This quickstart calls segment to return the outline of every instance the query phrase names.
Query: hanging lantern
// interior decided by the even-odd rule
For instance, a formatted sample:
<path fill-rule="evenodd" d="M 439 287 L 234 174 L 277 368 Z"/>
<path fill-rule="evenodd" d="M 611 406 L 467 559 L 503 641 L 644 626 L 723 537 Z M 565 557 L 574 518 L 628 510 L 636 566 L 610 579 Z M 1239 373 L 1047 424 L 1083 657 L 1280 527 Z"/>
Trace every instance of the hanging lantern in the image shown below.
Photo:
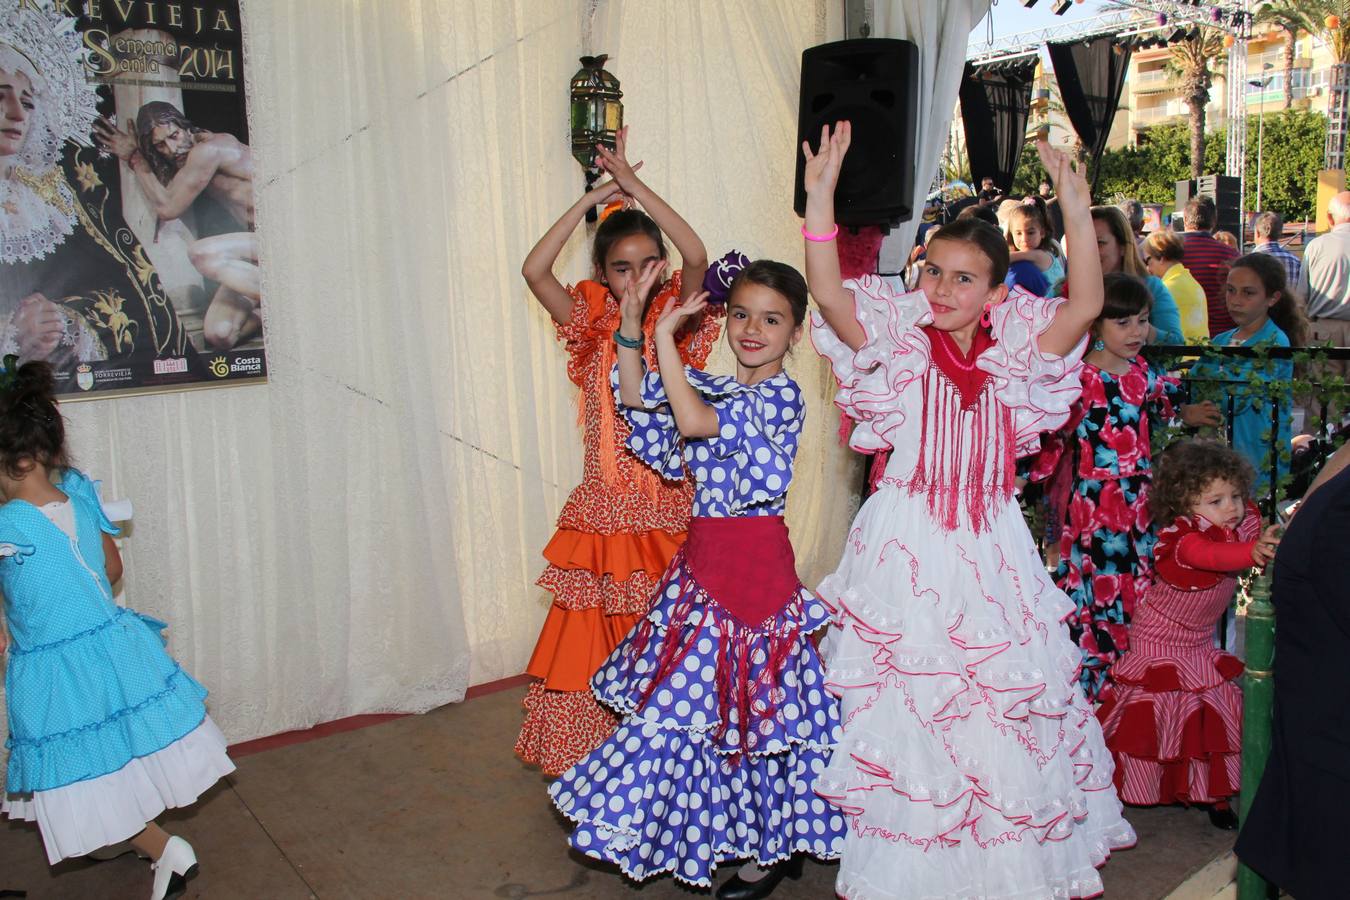
<path fill-rule="evenodd" d="M 1234 46 L 1235 40 L 1234 36 L 1230 34 L 1224 35 L 1222 43 L 1225 48 L 1231 48 Z"/>
<path fill-rule="evenodd" d="M 596 163 L 596 144 L 603 144 L 610 148 L 616 147 L 616 137 L 623 124 L 622 93 L 618 79 L 603 68 L 608 56 L 602 55 L 581 57 L 582 68 L 572 77 L 570 87 L 570 119 L 572 154 L 587 173 L 588 190 L 600 172 Z"/>
<path fill-rule="evenodd" d="M 1163 13 L 1158 13 L 1156 19 L 1158 26 L 1166 26 L 1168 21 L 1168 17 Z"/>
<path fill-rule="evenodd" d="M 1338 30 L 1341 25 L 1341 21 L 1338 15 L 1333 14 L 1326 17 L 1325 22 L 1326 27 L 1331 30 Z"/>

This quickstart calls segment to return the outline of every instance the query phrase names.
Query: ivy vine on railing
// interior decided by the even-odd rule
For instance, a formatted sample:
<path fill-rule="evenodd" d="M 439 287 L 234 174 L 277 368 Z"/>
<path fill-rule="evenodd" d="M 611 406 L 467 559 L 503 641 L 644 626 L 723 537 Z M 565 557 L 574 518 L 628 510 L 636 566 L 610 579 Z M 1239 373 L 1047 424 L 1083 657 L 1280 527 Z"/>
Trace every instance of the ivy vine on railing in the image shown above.
<path fill-rule="evenodd" d="M 1237 417 L 1258 417 L 1264 425 L 1257 434 L 1266 454 L 1250 462 L 1275 486 L 1269 496 L 1274 501 L 1299 498 L 1326 457 L 1350 434 L 1350 383 L 1335 363 L 1350 360 L 1350 349 L 1326 345 L 1297 348 L 1280 347 L 1269 341 L 1247 347 L 1220 346 L 1208 343 L 1147 348 L 1146 354 L 1152 361 L 1179 374 L 1190 389 L 1190 402 L 1214 401 L 1225 418 L 1223 427 L 1191 429 L 1176 423 L 1155 432 L 1155 454 L 1180 437 L 1201 434 L 1233 442 Z M 1301 406 L 1305 415 L 1298 431 L 1305 435 L 1297 454 L 1290 441 L 1295 410 Z"/>

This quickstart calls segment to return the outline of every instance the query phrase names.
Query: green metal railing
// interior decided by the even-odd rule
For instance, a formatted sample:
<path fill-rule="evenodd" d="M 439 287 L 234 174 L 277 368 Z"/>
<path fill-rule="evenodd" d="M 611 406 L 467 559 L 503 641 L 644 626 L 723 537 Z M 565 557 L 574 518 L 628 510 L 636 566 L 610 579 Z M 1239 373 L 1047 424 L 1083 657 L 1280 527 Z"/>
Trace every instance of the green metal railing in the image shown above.
<path fill-rule="evenodd" d="M 1251 584 L 1244 634 L 1246 668 L 1242 685 L 1244 697 L 1239 804 L 1239 821 L 1245 822 L 1270 754 L 1274 695 L 1275 610 L 1271 600 L 1271 573 L 1269 569 L 1258 573 Z M 1350 361 L 1350 348 L 1254 348 L 1209 346 L 1205 347 L 1149 347 L 1147 356 L 1164 363 L 1198 352 L 1206 356 L 1257 357 L 1269 359 L 1312 359 Z M 1330 386 L 1315 381 L 1300 383 L 1297 393 L 1306 397 L 1306 388 L 1317 396 L 1314 429 L 1319 436 L 1329 438 L 1337 429 L 1330 424 L 1345 416 L 1349 407 L 1344 379 L 1332 378 Z M 1274 521 L 1278 495 L 1283 493 L 1278 470 L 1278 440 L 1281 415 L 1281 396 L 1293 386 L 1277 388 L 1271 384 L 1265 398 L 1270 404 L 1270 446 L 1267 461 L 1272 489 L 1263 506 L 1266 514 Z M 1239 861 L 1237 884 L 1237 900 L 1271 900 L 1279 895 L 1276 887 Z M 1230 393 L 1225 416 L 1232 442 L 1233 399 Z M 1184 376 L 1187 380 L 1232 386 L 1236 382 Z"/>
<path fill-rule="evenodd" d="M 1274 657 L 1275 611 L 1270 601 L 1270 573 L 1262 572 L 1253 580 L 1251 598 L 1246 610 L 1245 641 L 1246 670 L 1243 680 L 1244 705 L 1241 754 L 1240 821 L 1244 823 L 1262 777 L 1270 753 L 1274 688 Z M 1265 900 L 1276 895 L 1273 886 L 1253 870 L 1239 863 L 1237 882 L 1238 900 Z"/>

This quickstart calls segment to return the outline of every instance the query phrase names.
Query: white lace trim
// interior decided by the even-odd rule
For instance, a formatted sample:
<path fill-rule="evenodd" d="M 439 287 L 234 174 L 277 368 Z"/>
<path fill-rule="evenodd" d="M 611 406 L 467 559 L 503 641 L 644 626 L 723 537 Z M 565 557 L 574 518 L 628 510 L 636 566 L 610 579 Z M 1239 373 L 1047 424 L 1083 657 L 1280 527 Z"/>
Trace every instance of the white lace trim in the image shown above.
<path fill-rule="evenodd" d="M 75 200 L 63 178 L 55 180 L 54 185 L 63 200 L 64 209 L 44 200 L 25 182 L 17 178 L 0 180 L 0 246 L 0 264 L 24 263 L 45 257 L 73 233 L 76 221 Z"/>

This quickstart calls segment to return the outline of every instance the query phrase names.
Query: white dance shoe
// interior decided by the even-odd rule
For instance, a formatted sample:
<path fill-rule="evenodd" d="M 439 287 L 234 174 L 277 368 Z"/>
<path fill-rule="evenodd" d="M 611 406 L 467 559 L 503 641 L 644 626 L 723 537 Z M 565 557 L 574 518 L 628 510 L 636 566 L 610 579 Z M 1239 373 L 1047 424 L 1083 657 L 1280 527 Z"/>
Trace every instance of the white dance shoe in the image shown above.
<path fill-rule="evenodd" d="M 195 854 L 190 844 L 181 838 L 174 836 L 169 838 L 164 850 L 159 859 L 153 863 L 154 881 L 151 900 L 167 900 L 181 896 L 185 892 L 188 880 L 197 874 L 198 866 Z"/>

